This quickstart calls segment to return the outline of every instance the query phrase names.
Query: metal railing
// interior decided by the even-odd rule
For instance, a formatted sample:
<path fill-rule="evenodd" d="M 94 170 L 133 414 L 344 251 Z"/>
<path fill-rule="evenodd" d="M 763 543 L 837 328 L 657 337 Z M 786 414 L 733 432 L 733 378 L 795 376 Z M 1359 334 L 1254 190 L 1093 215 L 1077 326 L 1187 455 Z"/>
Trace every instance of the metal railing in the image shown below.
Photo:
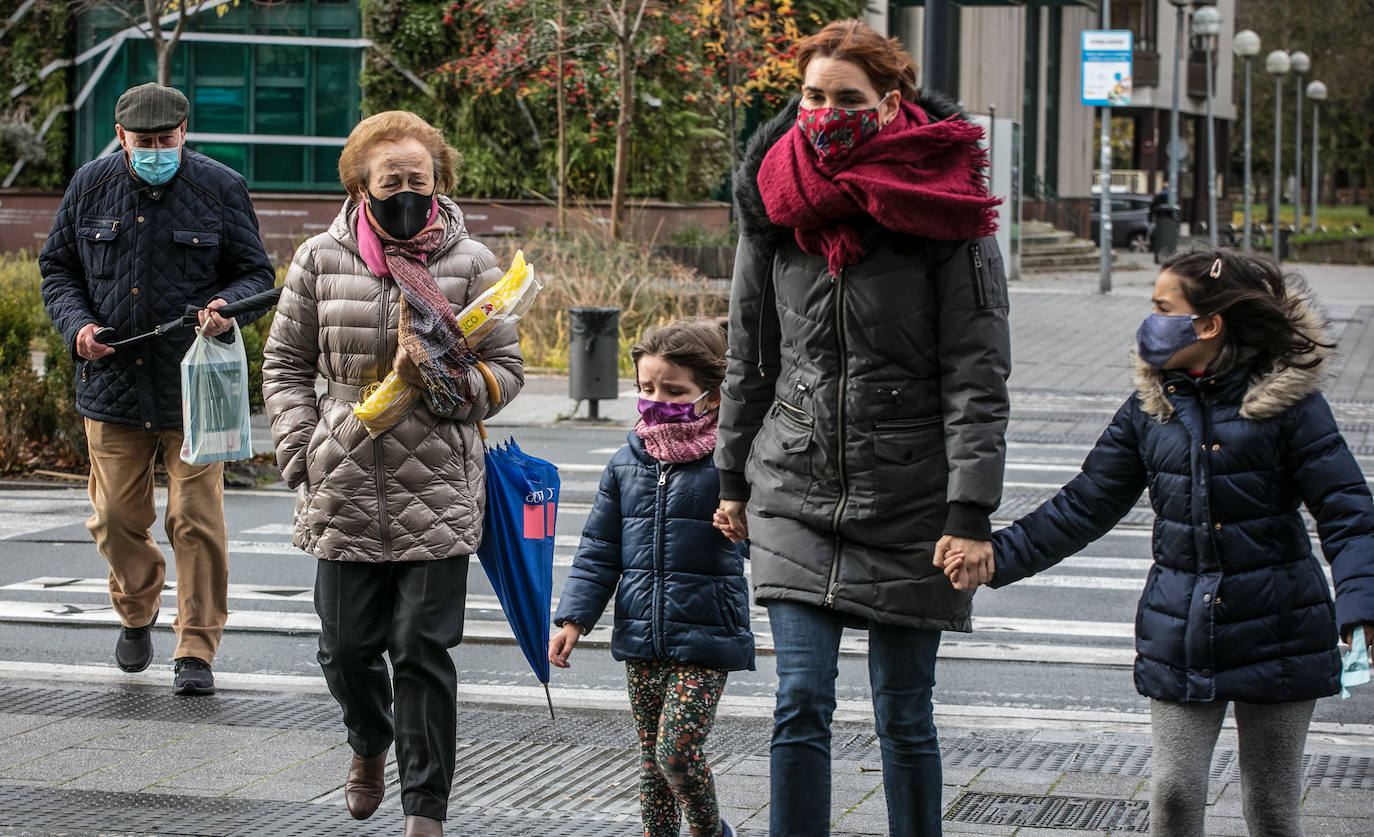
<path fill-rule="evenodd" d="M 1027 196 L 1031 201 L 1030 205 L 1023 205 L 1023 219 L 1028 220 L 1036 220 L 1048 223 L 1058 229 L 1068 230 L 1077 236 L 1086 236 L 1088 227 L 1085 216 L 1079 209 L 1063 198 L 1037 174 L 1028 171 Z"/>

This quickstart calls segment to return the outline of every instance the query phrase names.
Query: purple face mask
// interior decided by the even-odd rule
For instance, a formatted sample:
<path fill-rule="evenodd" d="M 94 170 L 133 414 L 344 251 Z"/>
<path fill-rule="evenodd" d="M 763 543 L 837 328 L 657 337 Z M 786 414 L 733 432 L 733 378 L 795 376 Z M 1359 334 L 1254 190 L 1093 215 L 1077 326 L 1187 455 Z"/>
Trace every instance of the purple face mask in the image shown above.
<path fill-rule="evenodd" d="M 708 394 L 704 392 L 691 402 L 663 402 L 642 398 L 638 398 L 638 409 L 646 425 L 651 426 L 674 423 L 684 423 L 693 421 L 700 417 L 696 412 L 695 404 Z"/>

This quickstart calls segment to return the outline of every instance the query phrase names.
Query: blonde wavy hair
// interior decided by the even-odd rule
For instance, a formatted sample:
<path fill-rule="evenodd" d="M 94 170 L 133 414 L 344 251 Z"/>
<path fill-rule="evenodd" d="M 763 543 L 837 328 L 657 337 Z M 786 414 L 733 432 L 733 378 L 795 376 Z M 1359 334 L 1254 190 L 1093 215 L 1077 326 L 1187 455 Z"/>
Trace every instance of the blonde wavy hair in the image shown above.
<path fill-rule="evenodd" d="M 462 160 L 459 152 L 449 145 L 439 130 L 413 112 L 394 110 L 379 113 L 364 119 L 351 131 L 339 159 L 338 169 L 340 181 L 350 196 L 359 199 L 369 179 L 368 159 L 373 148 L 383 142 L 415 139 L 425 147 L 433 160 L 435 181 L 438 193 L 447 193 L 455 186 L 457 169 Z"/>

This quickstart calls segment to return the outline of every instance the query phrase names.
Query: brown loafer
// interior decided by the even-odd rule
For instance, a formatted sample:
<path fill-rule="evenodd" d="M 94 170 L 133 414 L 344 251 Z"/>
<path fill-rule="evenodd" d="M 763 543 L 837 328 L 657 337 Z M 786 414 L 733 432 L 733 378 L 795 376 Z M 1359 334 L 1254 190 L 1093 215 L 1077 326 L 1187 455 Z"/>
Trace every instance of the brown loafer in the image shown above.
<path fill-rule="evenodd" d="M 404 833 L 405 837 L 442 837 L 443 831 L 443 825 L 442 821 L 416 815 L 407 815 L 405 819 L 405 828 Z"/>
<path fill-rule="evenodd" d="M 388 752 L 384 751 L 379 755 L 366 759 L 354 753 L 344 782 L 345 801 L 350 814 L 356 819 L 362 820 L 370 817 L 378 808 L 383 798 L 385 790 L 385 766 Z"/>

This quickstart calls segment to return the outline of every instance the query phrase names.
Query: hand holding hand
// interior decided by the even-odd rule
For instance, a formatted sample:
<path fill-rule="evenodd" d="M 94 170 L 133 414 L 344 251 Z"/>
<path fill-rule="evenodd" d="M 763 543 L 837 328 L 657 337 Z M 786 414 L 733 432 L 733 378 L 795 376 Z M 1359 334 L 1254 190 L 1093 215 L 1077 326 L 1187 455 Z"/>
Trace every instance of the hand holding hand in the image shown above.
<path fill-rule="evenodd" d="M 77 354 L 85 360 L 94 360 L 114 353 L 116 350 L 94 339 L 94 335 L 101 327 L 94 323 L 88 323 L 80 329 L 75 341 Z"/>
<path fill-rule="evenodd" d="M 717 510 L 713 516 L 713 525 L 734 543 L 738 543 L 748 538 L 748 528 L 745 502 L 734 500 L 722 500 Z"/>
<path fill-rule="evenodd" d="M 218 309 L 226 304 L 225 300 L 217 298 L 207 303 L 206 307 L 198 312 L 198 320 L 203 334 L 208 337 L 216 336 L 230 330 L 233 320 L 222 317 L 217 313 Z"/>
<path fill-rule="evenodd" d="M 954 587 L 961 590 L 972 590 L 991 581 L 996 570 L 991 542 L 974 540 L 946 535 L 937 544 L 933 563 L 937 567 L 942 568 Z"/>
<path fill-rule="evenodd" d="M 573 622 L 565 622 L 559 633 L 552 637 L 549 645 L 548 656 L 550 663 L 560 668 L 569 668 L 568 658 L 582 635 L 582 629 Z"/>
<path fill-rule="evenodd" d="M 422 374 L 418 366 L 413 360 L 403 346 L 398 345 L 397 351 L 393 360 L 393 370 L 401 380 L 412 386 L 422 389 L 427 387 Z"/>

